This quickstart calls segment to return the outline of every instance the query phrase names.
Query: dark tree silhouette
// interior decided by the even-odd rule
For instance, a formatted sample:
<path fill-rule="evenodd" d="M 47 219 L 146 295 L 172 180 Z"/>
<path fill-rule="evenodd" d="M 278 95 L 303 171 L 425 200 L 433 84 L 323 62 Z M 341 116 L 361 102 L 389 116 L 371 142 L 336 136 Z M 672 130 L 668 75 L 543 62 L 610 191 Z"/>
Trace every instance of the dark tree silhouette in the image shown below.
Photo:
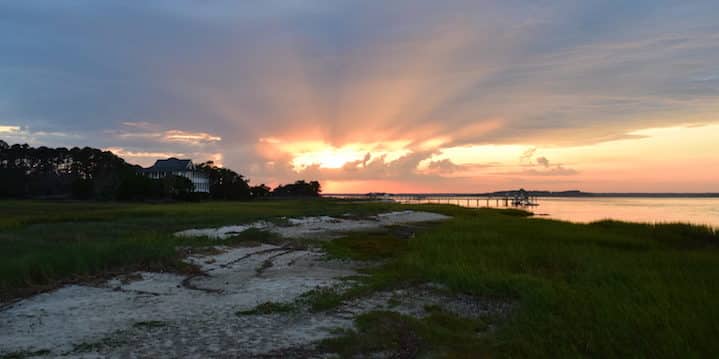
<path fill-rule="evenodd" d="M 192 182 L 183 177 L 172 176 L 161 180 L 150 179 L 138 173 L 140 167 L 128 164 L 121 158 L 108 151 L 91 148 L 50 148 L 42 146 L 37 148 L 25 144 L 10 146 L 4 149 L 0 148 L 0 184 L 0 197 L 15 197 L 54 198 L 71 197 L 79 199 L 128 200 L 171 198 L 183 199 L 188 198 L 193 189 Z"/>
<path fill-rule="evenodd" d="M 83 148 L 50 148 L 42 146 L 37 148 L 33 148 L 26 144 L 21 145 L 17 144 L 0 150 L 0 182 L 7 184 L 0 189 L 0 196 L 9 197 L 59 197 L 76 195 L 80 198 L 101 198 L 112 199 L 123 178 L 136 172 L 136 167 L 128 164 L 122 159 L 109 152 L 87 147 Z"/>
<path fill-rule="evenodd" d="M 247 180 L 241 175 L 229 169 L 215 166 L 213 161 L 208 161 L 197 166 L 201 170 L 208 174 L 210 185 L 210 195 L 212 199 L 233 200 L 246 200 L 251 198 L 250 187 Z"/>
<path fill-rule="evenodd" d="M 65 148 L 31 147 L 27 144 L 7 146 L 5 142 L 0 143 L 0 197 L 28 198 L 67 198 L 113 200 L 136 200 L 169 198 L 182 199 L 196 198 L 191 180 L 183 177 L 169 176 L 159 180 L 150 178 L 139 173 L 141 167 L 128 164 L 121 158 L 110 152 L 88 147 L 80 148 L 76 147 L 69 149 Z M 210 184 L 210 198 L 226 200 L 245 200 L 270 196 L 279 197 L 318 197 L 321 191 L 320 183 L 316 181 L 307 182 L 303 180 L 290 184 L 280 185 L 271 192 L 269 187 L 263 184 L 251 187 L 243 176 L 229 169 L 216 166 L 212 161 L 199 164 L 197 168 L 208 175 Z"/>
<path fill-rule="evenodd" d="M 272 191 L 272 195 L 276 197 L 296 197 L 300 196 L 305 197 L 316 197 L 320 195 L 321 191 L 321 184 L 317 181 L 313 181 L 307 182 L 304 180 L 299 180 L 292 184 L 280 185 Z"/>
<path fill-rule="evenodd" d="M 164 190 L 162 180 L 153 179 L 136 173 L 135 175 L 127 176 L 120 184 L 117 190 L 116 198 L 120 200 L 134 200 L 161 199 L 164 195 Z"/>
<path fill-rule="evenodd" d="M 261 185 L 254 186 L 250 188 L 251 197 L 254 198 L 264 198 L 270 196 L 271 192 L 271 188 L 267 186 L 264 184 L 259 184 Z"/>
<path fill-rule="evenodd" d="M 177 199 L 189 199 L 194 190 L 194 185 L 191 180 L 187 178 L 182 176 L 172 175 L 173 176 L 168 176 L 161 179 L 163 190 L 163 194 L 172 198 Z"/>

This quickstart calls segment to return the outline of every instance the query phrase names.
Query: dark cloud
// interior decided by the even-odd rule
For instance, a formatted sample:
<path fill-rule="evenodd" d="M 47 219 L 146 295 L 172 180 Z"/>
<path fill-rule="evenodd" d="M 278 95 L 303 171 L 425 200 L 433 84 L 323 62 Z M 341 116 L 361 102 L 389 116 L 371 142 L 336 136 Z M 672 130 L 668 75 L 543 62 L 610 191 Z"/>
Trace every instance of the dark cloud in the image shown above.
<path fill-rule="evenodd" d="M 557 166 L 548 167 L 545 169 L 530 169 L 515 173 L 520 175 L 527 176 L 570 176 L 578 174 L 579 172 L 575 170 L 570 168 L 566 168 L 561 165 L 555 165 Z"/>
<path fill-rule="evenodd" d="M 441 174 L 451 174 L 456 172 L 462 169 L 462 166 L 458 165 L 454 163 L 449 159 L 444 159 L 437 161 L 431 161 L 427 167 L 428 172 L 435 172 Z"/>
<path fill-rule="evenodd" d="M 537 164 L 538 164 L 546 168 L 547 168 L 551 165 L 550 164 L 549 160 L 545 157 L 537 157 L 536 160 Z"/>
<path fill-rule="evenodd" d="M 567 167 L 562 164 L 550 164 L 550 161 L 545 157 L 540 157 L 536 158 L 536 163 L 537 164 L 517 171 L 503 171 L 499 167 L 499 171 L 494 173 L 501 175 L 508 176 L 569 176 L 578 175 L 580 172 L 572 168 Z"/>

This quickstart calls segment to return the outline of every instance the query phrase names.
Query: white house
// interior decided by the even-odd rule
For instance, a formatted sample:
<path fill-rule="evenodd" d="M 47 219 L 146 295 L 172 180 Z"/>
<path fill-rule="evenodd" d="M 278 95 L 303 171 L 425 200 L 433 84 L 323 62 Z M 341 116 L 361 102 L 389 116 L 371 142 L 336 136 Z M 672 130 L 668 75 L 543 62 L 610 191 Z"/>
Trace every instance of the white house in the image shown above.
<path fill-rule="evenodd" d="M 154 165 L 148 168 L 142 169 L 142 173 L 151 178 L 156 179 L 160 179 L 172 175 L 182 176 L 191 180 L 194 186 L 194 192 L 209 192 L 209 178 L 207 174 L 196 169 L 195 165 L 188 159 L 169 158 L 164 160 L 157 160 Z"/>

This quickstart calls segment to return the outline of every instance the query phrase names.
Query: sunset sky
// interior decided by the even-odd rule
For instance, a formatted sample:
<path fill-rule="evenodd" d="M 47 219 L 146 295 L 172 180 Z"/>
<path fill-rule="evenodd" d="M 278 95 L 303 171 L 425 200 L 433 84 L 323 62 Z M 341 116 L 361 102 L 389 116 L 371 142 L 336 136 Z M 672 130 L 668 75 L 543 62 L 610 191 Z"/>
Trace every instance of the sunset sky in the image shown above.
<path fill-rule="evenodd" d="M 126 1 L 67 0 L 60 1 L 9 0 L 0 2 L 0 138 L 9 143 L 55 146 L 91 146 L 110 150 L 132 163 L 147 165 L 169 156 L 192 158 L 197 162 L 213 160 L 250 178 L 252 184 L 274 184 L 299 179 L 320 179 L 326 192 L 479 192 L 519 188 L 613 192 L 719 192 L 719 6 L 716 1 L 636 0 L 572 1 L 302 0 L 226 1 L 177 0 Z"/>

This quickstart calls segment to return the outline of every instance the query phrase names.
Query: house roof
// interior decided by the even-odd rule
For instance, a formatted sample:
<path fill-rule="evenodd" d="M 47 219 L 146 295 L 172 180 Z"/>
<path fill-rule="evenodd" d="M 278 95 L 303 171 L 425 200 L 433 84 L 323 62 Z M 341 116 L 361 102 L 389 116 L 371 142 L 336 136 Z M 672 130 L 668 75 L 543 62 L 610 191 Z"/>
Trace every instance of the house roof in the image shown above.
<path fill-rule="evenodd" d="M 144 171 L 167 171 L 165 172 L 193 169 L 192 161 L 189 159 L 178 159 L 173 157 L 168 159 L 161 160 L 157 160 L 154 165 L 148 168 L 144 169 Z"/>

